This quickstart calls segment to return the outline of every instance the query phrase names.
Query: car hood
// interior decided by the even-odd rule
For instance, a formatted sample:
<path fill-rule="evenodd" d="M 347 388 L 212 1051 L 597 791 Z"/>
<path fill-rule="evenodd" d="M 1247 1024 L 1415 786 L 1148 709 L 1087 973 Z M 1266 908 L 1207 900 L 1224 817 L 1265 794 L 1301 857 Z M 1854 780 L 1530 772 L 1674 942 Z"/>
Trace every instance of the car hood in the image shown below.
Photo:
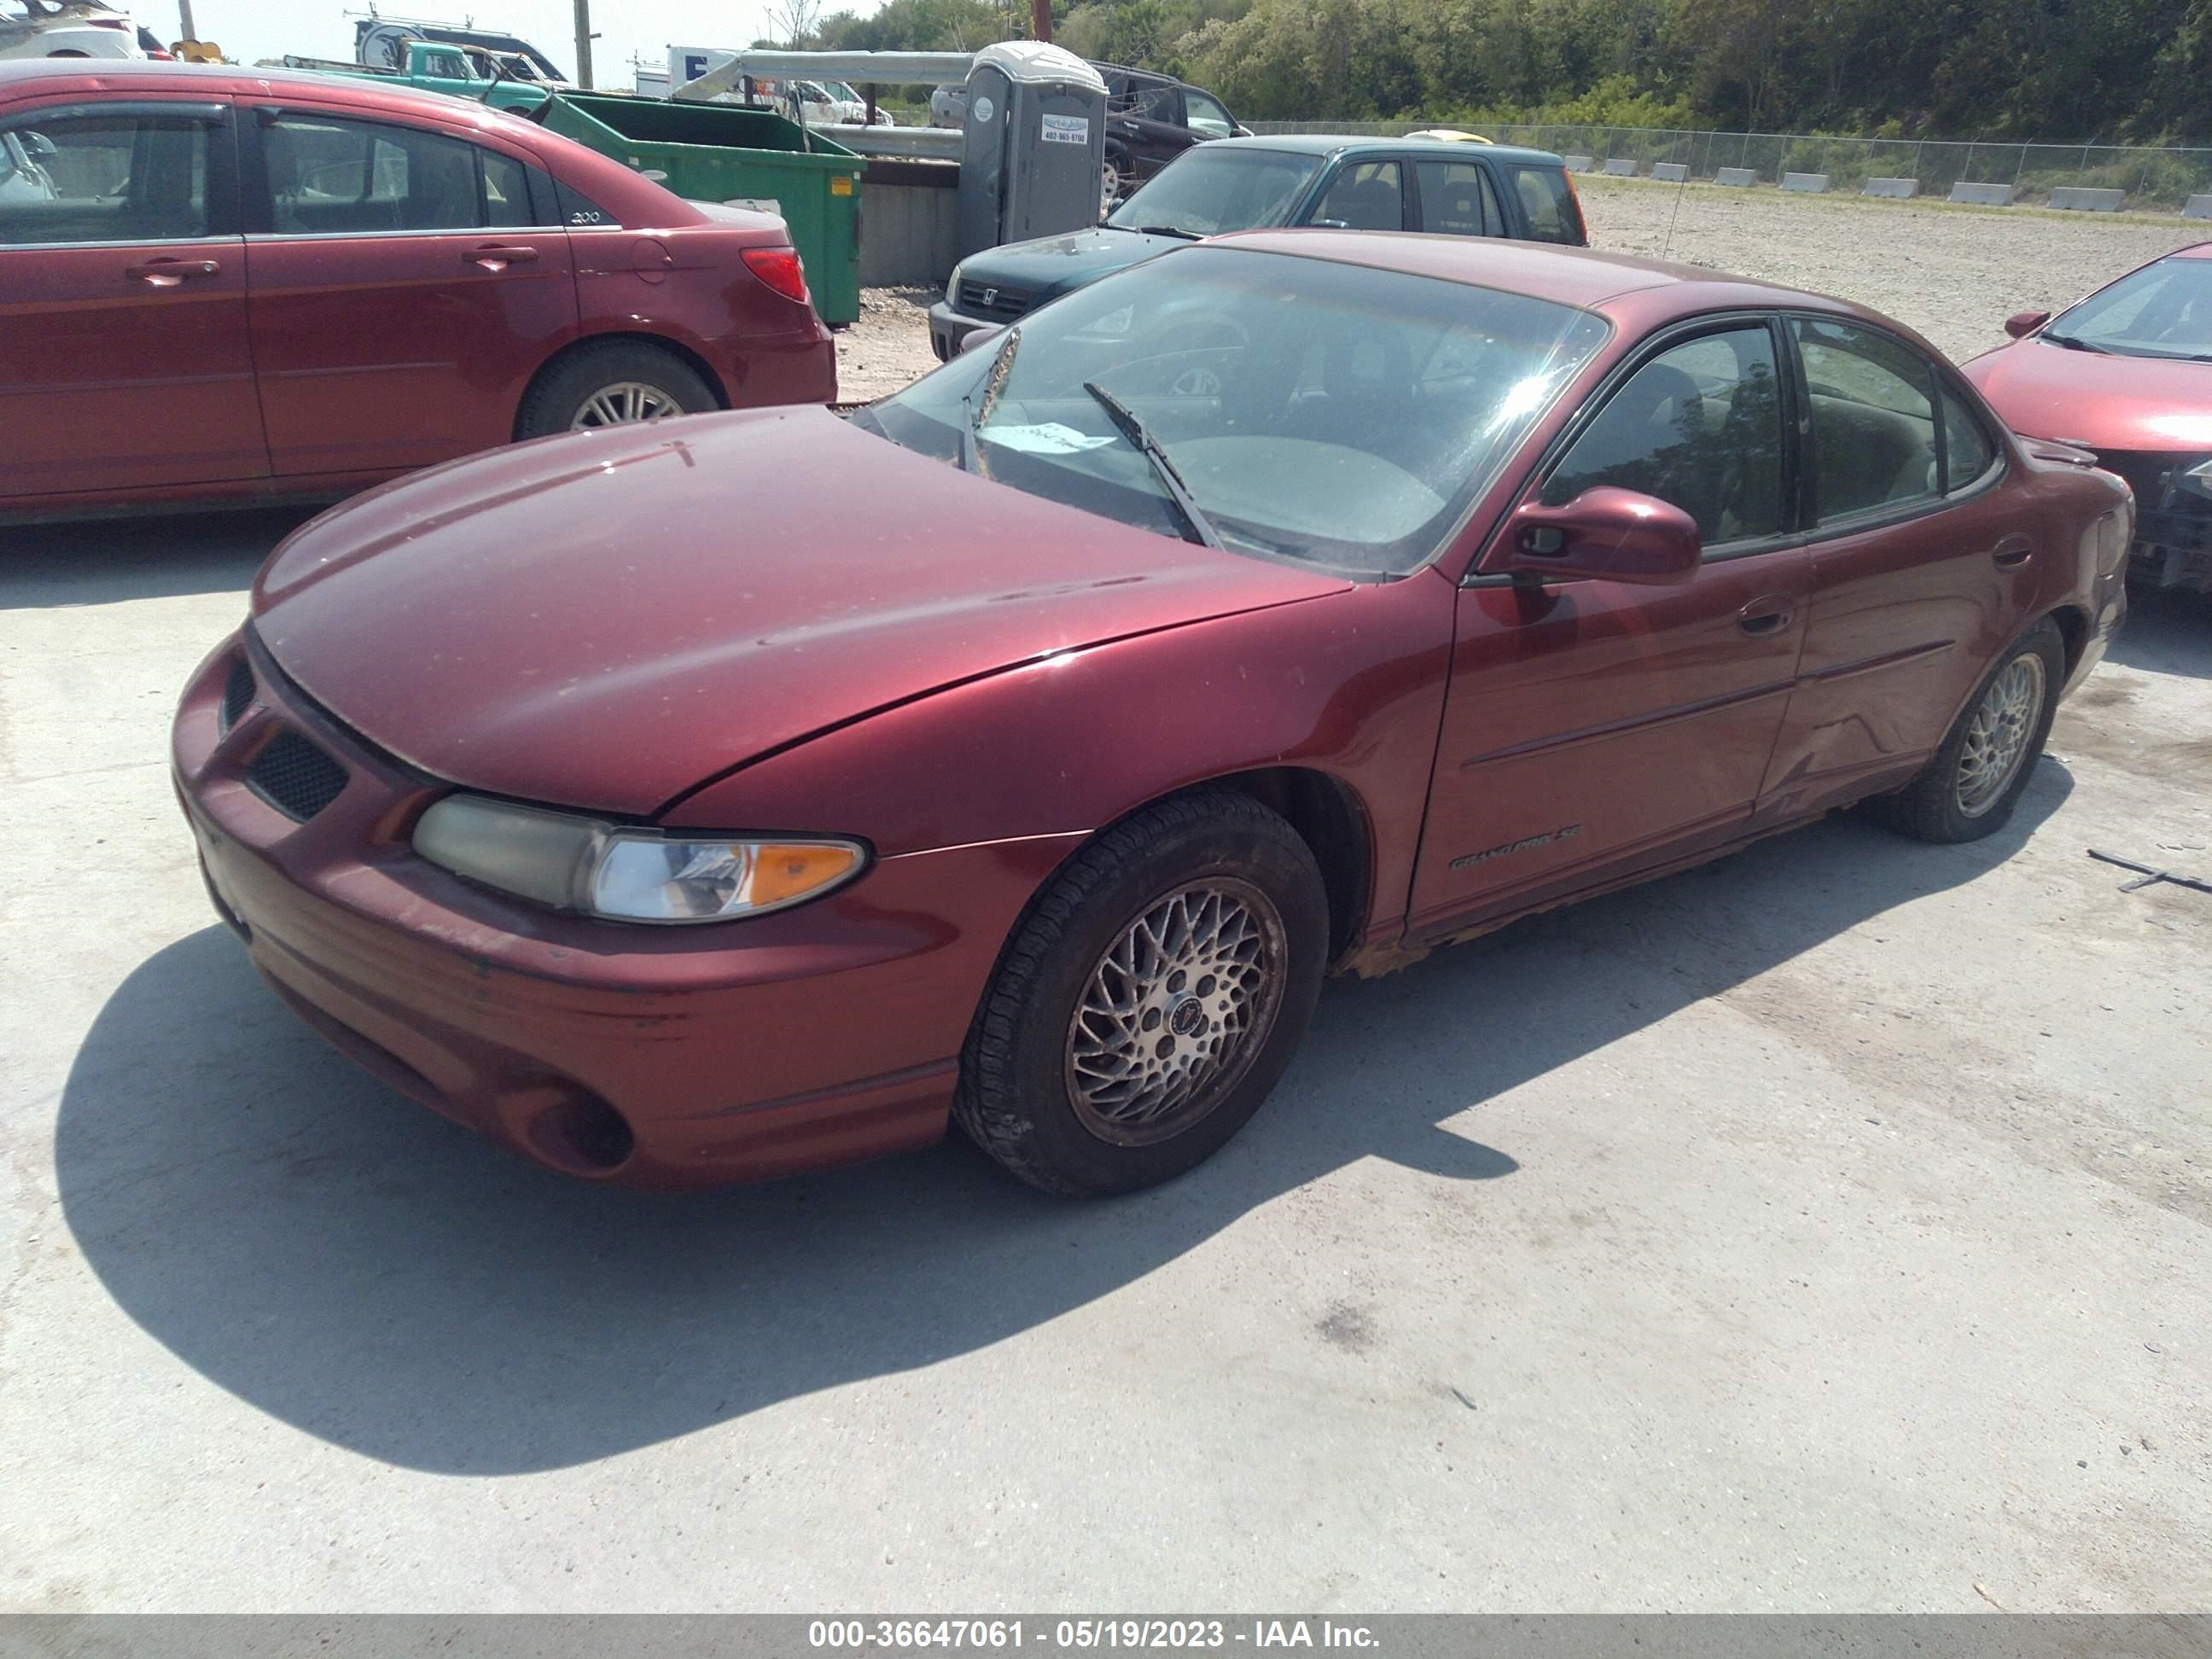
<path fill-rule="evenodd" d="M 2212 452 L 2212 364 L 2079 351 L 2030 338 L 1984 355 L 1965 366 L 1965 371 L 2008 425 L 2023 434 L 2061 440 L 2100 452 Z"/>
<path fill-rule="evenodd" d="M 1346 589 L 1344 578 L 1208 550 L 1015 491 L 897 447 L 817 409 L 779 409 L 554 438 L 411 476 L 313 520 L 276 550 L 254 586 L 252 628 L 277 665 L 313 698 L 367 739 L 430 775 L 497 794 L 631 816 L 648 816 L 705 779 L 804 738 L 945 686 L 1069 649 Z"/>
<path fill-rule="evenodd" d="M 961 279 L 1019 289 L 1043 295 L 1071 289 L 1188 244 L 1185 239 L 1100 228 L 1000 246 L 963 261 Z"/>

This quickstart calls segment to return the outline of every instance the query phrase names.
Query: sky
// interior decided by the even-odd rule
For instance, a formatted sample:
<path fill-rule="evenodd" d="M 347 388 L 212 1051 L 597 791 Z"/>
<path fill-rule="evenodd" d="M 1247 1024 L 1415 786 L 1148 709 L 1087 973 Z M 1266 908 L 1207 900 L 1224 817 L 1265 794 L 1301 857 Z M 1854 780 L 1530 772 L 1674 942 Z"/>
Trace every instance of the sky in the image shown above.
<path fill-rule="evenodd" d="M 629 88 L 634 55 L 665 70 L 669 46 L 742 47 L 766 32 L 769 0 L 591 0 L 595 80 L 601 87 Z M 355 17 L 367 13 L 367 0 L 191 0 L 198 38 L 219 44 L 228 57 L 243 64 L 291 53 L 331 58 L 351 58 Z M 378 0 L 382 15 L 501 29 L 528 39 L 567 74 L 575 70 L 574 0 Z M 181 21 L 176 0 L 113 0 L 166 42 L 179 37 Z M 872 12 L 879 0 L 831 0 L 822 9 Z"/>

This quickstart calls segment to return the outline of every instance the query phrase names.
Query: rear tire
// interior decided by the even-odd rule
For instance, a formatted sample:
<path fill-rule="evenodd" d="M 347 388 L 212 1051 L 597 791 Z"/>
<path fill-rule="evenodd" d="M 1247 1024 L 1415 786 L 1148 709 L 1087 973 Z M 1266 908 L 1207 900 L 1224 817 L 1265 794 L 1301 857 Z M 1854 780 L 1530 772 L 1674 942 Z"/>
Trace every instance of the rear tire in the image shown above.
<path fill-rule="evenodd" d="M 1226 1143 L 1257 1110 L 1285 1069 L 1311 1016 L 1326 961 L 1329 917 L 1321 872 L 1310 848 L 1285 819 L 1248 797 L 1220 791 L 1158 803 L 1106 830 L 1076 854 L 1044 888 L 1006 945 L 964 1047 L 954 1117 L 988 1155 L 1029 1183 L 1061 1195 L 1101 1195 L 1133 1191 L 1183 1174 Z"/>
<path fill-rule="evenodd" d="M 2065 672 L 2064 642 L 2055 624 L 2045 618 L 2002 655 L 1981 683 L 1927 769 L 1904 789 L 1867 803 L 1875 816 L 1899 832 L 1931 843 L 1960 843 L 1995 834 L 2010 819 L 2047 740 Z"/>
<path fill-rule="evenodd" d="M 692 367 L 665 349 L 635 341 L 611 341 L 580 348 L 543 373 L 525 395 L 517 421 L 517 440 L 717 410 L 720 405 L 712 390 Z"/>

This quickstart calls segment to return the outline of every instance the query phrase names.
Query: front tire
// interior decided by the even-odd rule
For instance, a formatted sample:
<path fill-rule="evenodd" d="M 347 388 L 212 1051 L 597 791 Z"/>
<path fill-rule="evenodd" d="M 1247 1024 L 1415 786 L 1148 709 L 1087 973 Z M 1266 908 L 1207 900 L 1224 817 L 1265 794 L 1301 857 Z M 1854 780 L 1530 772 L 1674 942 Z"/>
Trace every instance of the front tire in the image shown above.
<path fill-rule="evenodd" d="M 720 407 L 714 393 L 696 371 L 670 351 L 636 341 L 612 341 L 581 348 L 544 373 L 525 397 L 517 423 L 518 440 L 657 420 L 684 414 L 708 412 Z"/>
<path fill-rule="evenodd" d="M 2047 739 L 2065 672 L 2064 643 L 2056 626 L 2046 618 L 2038 623 L 2000 658 L 1982 682 L 1927 769 L 1905 788 L 1871 803 L 1876 815 L 1901 833 L 1933 843 L 1958 843 L 1980 839 L 2002 829 L 2018 805 Z"/>
<path fill-rule="evenodd" d="M 1328 914 L 1322 876 L 1310 848 L 1285 819 L 1248 797 L 1221 791 L 1178 798 L 1147 808 L 1095 837 L 1044 888 L 1006 946 L 964 1048 L 954 1115 L 967 1133 L 1007 1170 L 1042 1189 L 1066 1195 L 1105 1195 L 1149 1187 L 1191 1169 L 1227 1142 L 1257 1110 L 1290 1062 L 1317 999 L 1328 950 Z"/>

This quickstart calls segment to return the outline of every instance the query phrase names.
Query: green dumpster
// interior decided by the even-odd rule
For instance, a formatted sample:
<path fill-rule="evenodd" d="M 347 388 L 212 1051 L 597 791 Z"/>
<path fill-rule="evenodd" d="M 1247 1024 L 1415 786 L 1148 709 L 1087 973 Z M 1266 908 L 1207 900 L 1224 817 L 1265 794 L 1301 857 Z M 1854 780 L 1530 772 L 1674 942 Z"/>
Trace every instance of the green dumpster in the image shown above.
<path fill-rule="evenodd" d="M 824 322 L 836 327 L 854 322 L 859 313 L 859 243 L 861 157 L 774 112 L 708 103 L 660 101 L 621 96 L 561 94 L 552 97 L 542 118 L 544 126 L 659 179 L 665 187 L 686 200 L 771 204 L 786 222 L 803 264 L 815 306 Z"/>

